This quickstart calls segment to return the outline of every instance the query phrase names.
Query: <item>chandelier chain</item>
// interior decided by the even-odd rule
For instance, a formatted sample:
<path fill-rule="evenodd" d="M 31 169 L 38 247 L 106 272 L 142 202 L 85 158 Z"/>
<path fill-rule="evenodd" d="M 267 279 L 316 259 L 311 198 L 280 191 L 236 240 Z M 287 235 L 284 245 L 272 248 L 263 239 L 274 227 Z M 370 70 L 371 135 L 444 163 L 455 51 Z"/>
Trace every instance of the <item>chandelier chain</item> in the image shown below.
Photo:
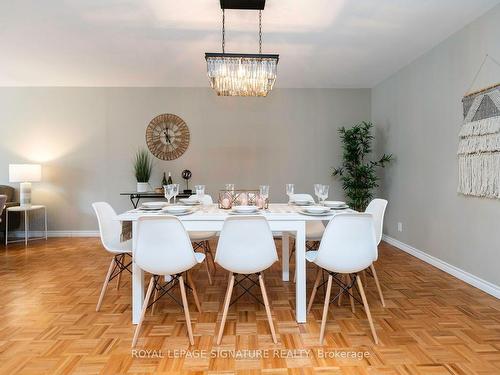
<path fill-rule="evenodd" d="M 263 53 L 262 52 L 262 14 L 260 9 L 259 11 L 259 54 Z"/>
<path fill-rule="evenodd" d="M 223 8 L 222 17 L 222 52 L 225 53 L 225 11 Z"/>

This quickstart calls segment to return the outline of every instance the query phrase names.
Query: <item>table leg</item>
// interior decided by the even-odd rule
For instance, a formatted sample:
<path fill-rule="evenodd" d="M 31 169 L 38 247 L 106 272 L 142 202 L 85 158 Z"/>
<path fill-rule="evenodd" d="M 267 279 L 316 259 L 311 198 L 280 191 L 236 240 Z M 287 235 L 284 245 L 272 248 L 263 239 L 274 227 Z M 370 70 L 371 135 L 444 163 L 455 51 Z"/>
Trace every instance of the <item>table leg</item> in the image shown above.
<path fill-rule="evenodd" d="M 47 208 L 44 208 L 44 214 L 45 230 L 45 238 L 47 241 L 48 236 L 47 221 Z"/>
<path fill-rule="evenodd" d="M 306 237 L 305 232 L 305 221 L 303 221 L 298 223 L 295 242 L 296 246 L 295 254 L 296 254 L 295 268 L 296 278 L 296 319 L 298 323 L 306 323 L 306 280 L 305 257 L 305 242 Z"/>
<path fill-rule="evenodd" d="M 289 234 L 283 231 L 282 236 L 282 280 L 285 281 L 289 281 Z"/>
<path fill-rule="evenodd" d="M 141 308 L 144 301 L 144 273 L 142 269 L 136 264 L 135 259 L 135 254 L 137 239 L 137 222 L 133 220 L 132 227 L 132 292 L 132 324 L 138 324 L 140 319 L 141 312 Z"/>
<path fill-rule="evenodd" d="M 26 209 L 25 214 L 25 218 L 24 216 L 25 220 L 25 246 L 27 246 L 28 242 L 28 212 Z"/>

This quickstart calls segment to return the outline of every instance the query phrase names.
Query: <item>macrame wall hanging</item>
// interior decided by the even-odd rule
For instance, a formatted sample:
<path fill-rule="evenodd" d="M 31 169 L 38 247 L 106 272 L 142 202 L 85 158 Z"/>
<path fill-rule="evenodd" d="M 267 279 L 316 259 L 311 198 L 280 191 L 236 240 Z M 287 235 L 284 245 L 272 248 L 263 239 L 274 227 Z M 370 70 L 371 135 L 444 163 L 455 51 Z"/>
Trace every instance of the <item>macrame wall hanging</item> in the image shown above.
<path fill-rule="evenodd" d="M 496 85 L 468 94 L 462 98 L 464 119 L 459 135 L 458 162 L 459 167 L 458 180 L 458 192 L 467 195 L 494 198 L 500 198 L 500 83 Z M 481 66 L 474 78 L 474 82 L 488 57 L 498 65 L 500 64 L 490 56 L 486 55 Z"/>

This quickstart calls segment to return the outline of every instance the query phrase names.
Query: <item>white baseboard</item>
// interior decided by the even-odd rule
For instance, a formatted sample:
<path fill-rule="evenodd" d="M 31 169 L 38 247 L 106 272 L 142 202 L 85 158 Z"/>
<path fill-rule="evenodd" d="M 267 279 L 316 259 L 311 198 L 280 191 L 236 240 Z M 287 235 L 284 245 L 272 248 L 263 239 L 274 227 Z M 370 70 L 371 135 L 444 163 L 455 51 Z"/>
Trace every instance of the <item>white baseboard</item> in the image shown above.
<path fill-rule="evenodd" d="M 389 244 L 429 264 L 485 292 L 499 299 L 500 299 L 500 286 L 494 284 L 480 278 L 472 274 L 424 252 L 411 246 L 384 234 L 382 239 Z"/>

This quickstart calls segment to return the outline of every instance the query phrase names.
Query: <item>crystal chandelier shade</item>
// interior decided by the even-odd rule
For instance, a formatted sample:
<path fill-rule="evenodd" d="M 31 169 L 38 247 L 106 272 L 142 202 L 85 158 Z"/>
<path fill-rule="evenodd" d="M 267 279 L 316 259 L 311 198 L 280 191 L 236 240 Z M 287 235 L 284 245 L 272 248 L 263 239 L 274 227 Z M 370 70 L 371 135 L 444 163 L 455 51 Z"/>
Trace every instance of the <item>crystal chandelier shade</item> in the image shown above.
<path fill-rule="evenodd" d="M 216 91 L 218 96 L 266 96 L 272 90 L 277 74 L 278 55 L 256 55 L 234 54 L 208 54 L 207 52 L 206 56 L 208 77 L 212 88 Z"/>
<path fill-rule="evenodd" d="M 267 96 L 272 89 L 276 79 L 277 73 L 277 66 L 279 59 L 279 55 L 275 54 L 262 54 L 262 16 L 261 11 L 266 1 L 259 5 L 255 4 L 257 8 L 240 8 L 236 7 L 230 9 L 259 9 L 259 54 L 225 53 L 225 9 L 221 0 L 222 14 L 222 53 L 206 53 L 205 57 L 207 64 L 207 73 L 211 87 L 216 91 L 217 95 L 222 96 Z"/>

